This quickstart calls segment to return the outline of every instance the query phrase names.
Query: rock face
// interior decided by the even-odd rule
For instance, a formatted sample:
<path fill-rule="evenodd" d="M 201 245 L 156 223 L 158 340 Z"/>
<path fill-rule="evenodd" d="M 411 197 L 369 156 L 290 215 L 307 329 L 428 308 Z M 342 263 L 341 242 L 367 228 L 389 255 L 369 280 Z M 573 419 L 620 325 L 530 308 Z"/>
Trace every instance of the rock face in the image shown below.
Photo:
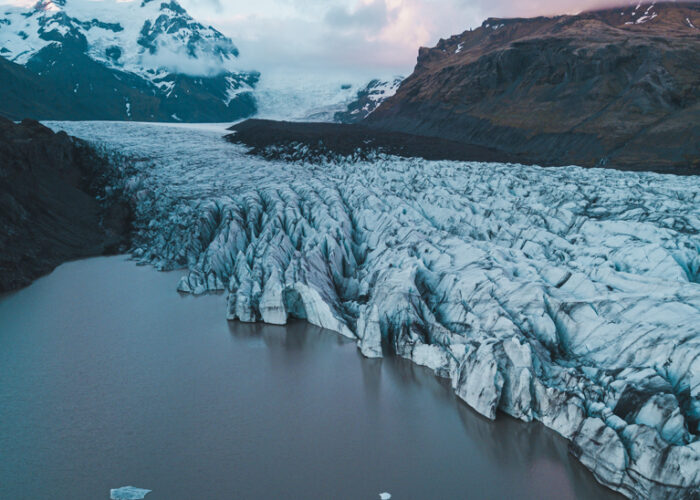
<path fill-rule="evenodd" d="M 612 166 L 625 169 L 700 173 L 700 57 L 700 3 L 694 3 L 643 4 L 571 16 L 525 19 L 488 19 L 481 27 L 441 41 L 433 49 L 421 48 L 414 73 L 403 82 L 397 92 L 367 118 L 368 124 L 386 129 L 437 136 L 524 155 L 531 162 L 546 165 Z"/>
<path fill-rule="evenodd" d="M 256 104 L 252 92 L 259 78 L 259 73 L 236 71 L 237 49 L 232 41 L 211 27 L 206 27 L 191 18 L 177 2 L 107 0 L 96 5 L 88 0 L 39 1 L 31 8 L 6 7 L 0 14 L 0 71 L 3 83 L 0 93 L 0 114 L 13 119 L 32 117 L 38 119 L 173 121 L 230 121 L 255 114 Z"/>
<path fill-rule="evenodd" d="M 570 440 L 573 452 L 600 481 L 632 498 L 694 500 L 700 492 L 700 178 L 572 167 L 554 168 L 407 159 L 379 155 L 370 160 L 331 159 L 321 162 L 263 160 L 221 140 L 220 132 L 126 123 L 87 124 L 69 123 L 71 133 L 108 142 L 139 159 L 125 192 L 135 203 L 134 255 L 161 268 L 188 267 L 178 289 L 188 293 L 227 292 L 229 319 L 280 324 L 297 317 L 354 339 L 366 357 L 403 356 L 449 379 L 457 395 L 489 419 L 503 412 L 523 421 L 537 420 Z"/>
<path fill-rule="evenodd" d="M 51 130 L 34 121 L 26 120 L 18 125 L 0 117 L 0 292 L 11 290 L 24 286 L 66 260 L 125 250 L 128 244 L 131 214 L 130 208 L 114 193 L 105 189 L 110 166 L 107 161 L 86 144 L 63 133 L 54 134 Z"/>
<path fill-rule="evenodd" d="M 396 77 L 390 80 L 383 80 L 375 79 L 369 82 L 363 89 L 359 90 L 355 99 L 347 107 L 345 111 L 335 113 L 334 117 L 334 121 L 340 123 L 358 123 L 363 120 L 373 112 L 386 100 L 395 94 L 404 77 Z"/>

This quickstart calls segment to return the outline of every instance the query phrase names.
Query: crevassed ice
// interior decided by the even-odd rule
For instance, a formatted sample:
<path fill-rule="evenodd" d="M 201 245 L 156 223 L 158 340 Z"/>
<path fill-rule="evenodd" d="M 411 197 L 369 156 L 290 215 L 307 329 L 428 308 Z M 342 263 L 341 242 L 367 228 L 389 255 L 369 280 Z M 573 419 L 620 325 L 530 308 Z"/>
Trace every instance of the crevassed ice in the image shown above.
<path fill-rule="evenodd" d="M 697 492 L 700 481 L 700 232 L 700 178 L 569 167 L 547 169 L 514 165 L 430 161 L 392 158 L 319 164 L 273 162 L 244 156 L 242 148 L 225 143 L 219 131 L 133 124 L 71 124 L 61 124 L 72 134 L 105 142 L 142 160 L 127 185 L 136 206 L 138 219 L 134 255 L 163 269 L 186 267 L 191 271 L 180 283 L 180 290 L 197 294 L 215 290 L 228 291 L 228 318 L 281 324 L 296 316 L 354 339 L 365 356 L 401 355 L 451 379 L 455 392 L 478 412 L 493 419 L 500 410 L 524 421 L 539 420 L 572 441 L 572 451 L 602 482 L 632 498 L 685 498 Z"/>

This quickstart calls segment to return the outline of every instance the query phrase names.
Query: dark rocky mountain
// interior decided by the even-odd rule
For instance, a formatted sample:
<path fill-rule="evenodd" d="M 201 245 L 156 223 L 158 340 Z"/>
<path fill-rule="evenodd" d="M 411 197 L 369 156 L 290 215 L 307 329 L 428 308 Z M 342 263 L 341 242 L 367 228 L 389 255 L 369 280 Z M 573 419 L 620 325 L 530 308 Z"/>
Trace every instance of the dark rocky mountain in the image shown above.
<path fill-rule="evenodd" d="M 421 48 L 414 72 L 401 85 L 396 94 L 384 102 L 365 122 L 372 127 L 439 137 L 493 148 L 526 157 L 530 162 L 549 165 L 613 166 L 617 168 L 700 173 L 700 3 L 663 3 L 589 12 L 578 15 L 527 19 L 487 19 L 480 28 L 440 41 L 435 48 Z"/>
<path fill-rule="evenodd" d="M 0 115 L 17 120 L 27 116 L 37 116 L 49 119 L 65 116 L 70 116 L 74 113 L 76 105 L 72 94 L 64 93 L 52 86 L 50 81 L 46 80 L 24 67 L 11 62 L 4 58 L 0 57 L 0 106 Z"/>
<path fill-rule="evenodd" d="M 83 0 L 40 1 L 32 9 L 10 8 L 0 15 L 0 74 L 3 84 L 0 90 L 0 114 L 15 119 L 30 117 L 38 119 L 82 119 L 207 122 L 235 120 L 255 114 L 256 104 L 252 92 L 259 78 L 259 73 L 237 71 L 235 67 L 238 50 L 229 39 L 211 27 L 206 27 L 193 20 L 177 2 L 101 2 L 99 11 L 95 10 L 94 3 Z M 101 20 L 93 18 L 97 11 Z"/>
<path fill-rule="evenodd" d="M 68 260 L 114 252 L 123 251 L 128 243 L 131 215 L 130 207 L 115 194 L 106 192 L 106 175 L 110 172 L 108 160 L 85 143 L 62 132 L 56 133 L 33 120 L 25 120 L 20 125 L 0 117 L 0 292 L 22 287 Z"/>

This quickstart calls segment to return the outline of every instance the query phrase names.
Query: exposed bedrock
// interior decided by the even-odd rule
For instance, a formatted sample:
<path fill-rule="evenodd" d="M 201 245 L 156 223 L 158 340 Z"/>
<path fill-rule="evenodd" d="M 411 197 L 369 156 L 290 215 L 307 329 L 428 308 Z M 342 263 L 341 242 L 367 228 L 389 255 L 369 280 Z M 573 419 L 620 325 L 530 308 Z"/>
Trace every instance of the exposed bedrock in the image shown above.
<path fill-rule="evenodd" d="M 638 2 L 606 10 L 571 15 L 525 19 L 487 19 L 482 26 L 445 39 L 432 48 L 421 48 L 413 74 L 403 81 L 396 94 L 379 106 L 364 123 L 380 129 L 432 136 L 495 149 L 527 158 L 528 162 L 543 165 L 606 166 L 629 170 L 647 170 L 683 174 L 700 174 L 700 72 L 700 2 Z"/>
<path fill-rule="evenodd" d="M 356 340 L 367 357 L 402 355 L 451 379 L 457 395 L 482 415 L 495 419 L 499 410 L 524 421 L 538 420 L 571 440 L 573 453 L 605 484 L 633 498 L 688 498 L 697 494 L 700 477 L 700 284 L 700 184 L 698 179 L 573 168 L 553 169 L 382 158 L 376 161 L 332 163 L 326 165 L 270 163 L 282 180 L 239 185 L 228 194 L 185 204 L 139 188 L 152 220 L 138 238 L 136 253 L 145 260 L 191 268 L 178 287 L 188 293 L 228 292 L 228 319 L 283 324 L 298 317 Z"/>
<path fill-rule="evenodd" d="M 128 249 L 131 213 L 130 206 L 111 190 L 105 191 L 106 186 L 115 180 L 108 178 L 111 169 L 109 160 L 85 143 L 62 133 L 54 134 L 51 130 L 32 120 L 26 120 L 19 124 L 0 118 L 0 292 L 16 289 L 49 272 L 64 261 Z"/>

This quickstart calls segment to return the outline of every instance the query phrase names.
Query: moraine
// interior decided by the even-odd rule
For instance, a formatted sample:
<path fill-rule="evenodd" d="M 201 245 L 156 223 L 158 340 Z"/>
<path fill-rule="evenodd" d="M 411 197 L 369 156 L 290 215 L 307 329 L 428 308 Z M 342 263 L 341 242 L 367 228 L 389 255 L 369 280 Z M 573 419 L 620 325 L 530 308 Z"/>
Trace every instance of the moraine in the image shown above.
<path fill-rule="evenodd" d="M 73 135 L 98 142 L 138 159 L 126 182 L 138 218 L 133 255 L 162 269 L 188 268 L 190 273 L 179 282 L 180 291 L 196 293 L 226 290 L 228 319 L 283 324 L 294 316 L 352 338 L 366 357 L 404 356 L 450 380 L 456 394 L 479 413 L 494 419 L 498 410 L 524 421 L 538 420 L 570 440 L 572 452 L 605 484 L 631 497 L 682 498 L 698 493 L 700 470 L 700 178 L 569 167 L 546 169 L 513 165 L 444 162 L 378 157 L 372 161 L 274 162 L 246 156 L 243 149 L 224 142 L 223 128 L 110 123 L 52 123 Z"/>

